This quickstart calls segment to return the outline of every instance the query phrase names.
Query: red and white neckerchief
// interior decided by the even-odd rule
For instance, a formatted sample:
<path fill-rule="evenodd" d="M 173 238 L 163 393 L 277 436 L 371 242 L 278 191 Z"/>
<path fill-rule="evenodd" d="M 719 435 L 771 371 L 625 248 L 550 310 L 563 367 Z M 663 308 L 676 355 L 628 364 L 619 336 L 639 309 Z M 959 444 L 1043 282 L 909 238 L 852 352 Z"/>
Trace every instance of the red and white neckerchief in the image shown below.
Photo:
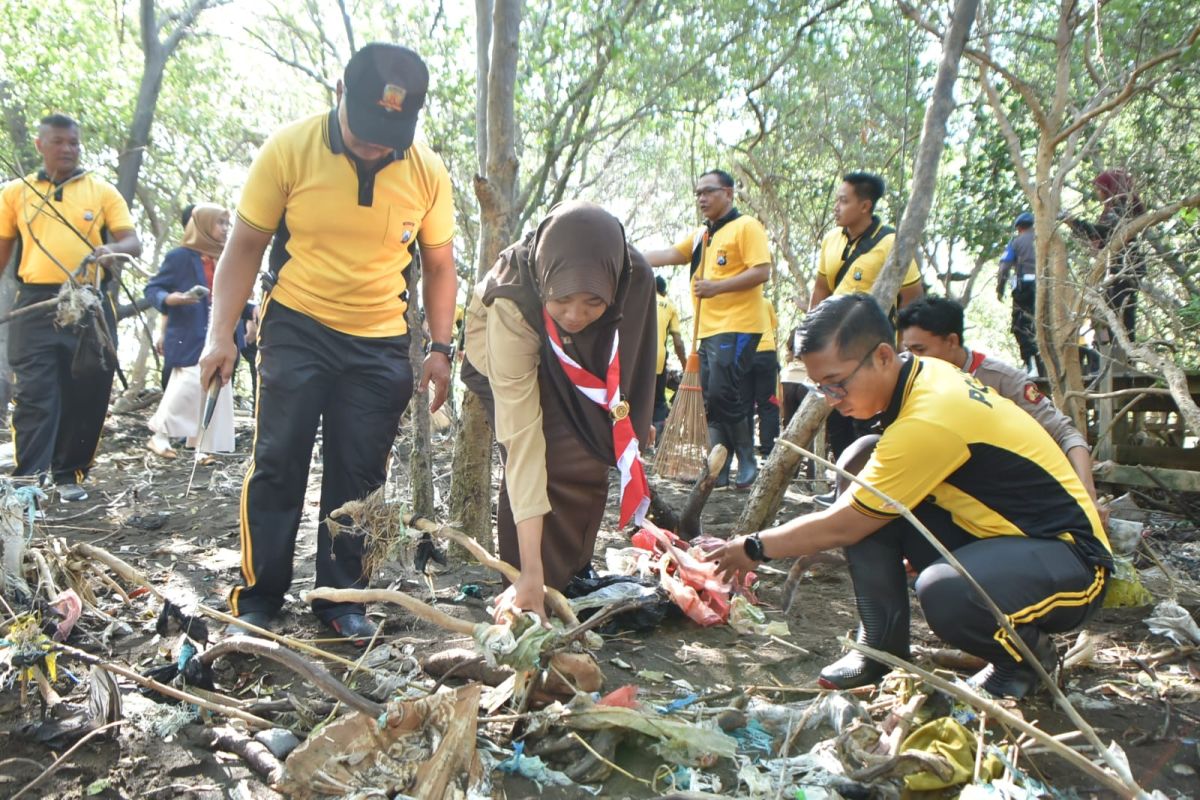
<path fill-rule="evenodd" d="M 629 403 L 622 399 L 620 390 L 619 333 L 614 331 L 610 357 L 604 381 L 590 373 L 564 351 L 557 326 L 549 314 L 543 309 L 544 320 L 550 344 L 568 378 L 581 393 L 607 411 L 612 421 L 614 451 L 621 480 L 621 494 L 619 526 L 624 527 L 631 518 L 639 525 L 644 524 L 644 517 L 650 503 L 649 487 L 640 455 L 640 446 L 629 417 Z"/>

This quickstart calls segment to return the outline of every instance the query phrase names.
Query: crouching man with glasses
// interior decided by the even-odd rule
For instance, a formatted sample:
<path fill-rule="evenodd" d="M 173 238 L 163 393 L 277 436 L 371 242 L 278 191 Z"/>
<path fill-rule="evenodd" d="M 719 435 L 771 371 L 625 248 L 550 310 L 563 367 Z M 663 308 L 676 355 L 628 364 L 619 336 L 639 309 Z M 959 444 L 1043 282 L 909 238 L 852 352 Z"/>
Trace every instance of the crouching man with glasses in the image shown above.
<path fill-rule="evenodd" d="M 1016 631 L 1044 665 L 1053 665 L 1056 655 L 1051 634 L 1077 629 L 1102 602 L 1106 578 L 1112 566 L 1111 550 L 1095 506 L 1061 449 L 1032 416 L 949 363 L 895 351 L 895 334 L 884 310 L 867 294 L 832 296 L 809 314 L 801 330 L 800 355 L 817 390 L 842 415 L 866 421 L 879 415 L 880 434 L 861 437 L 841 457 L 842 466 L 912 512 L 961 563 L 1007 616 Z M 1024 697 L 1037 683 L 1037 675 L 970 585 L 895 508 L 863 487 L 842 483 L 837 501 L 831 507 L 731 541 L 710 555 L 727 578 L 746 572 L 760 562 L 844 547 L 860 619 L 858 642 L 907 659 L 909 651 L 909 601 L 904 559 L 917 571 L 916 593 L 929 628 L 947 643 L 986 660 L 989 665 L 969 682 L 995 696 Z M 889 668 L 854 651 L 822 670 L 819 683 L 828 689 L 846 689 L 877 682 Z"/>

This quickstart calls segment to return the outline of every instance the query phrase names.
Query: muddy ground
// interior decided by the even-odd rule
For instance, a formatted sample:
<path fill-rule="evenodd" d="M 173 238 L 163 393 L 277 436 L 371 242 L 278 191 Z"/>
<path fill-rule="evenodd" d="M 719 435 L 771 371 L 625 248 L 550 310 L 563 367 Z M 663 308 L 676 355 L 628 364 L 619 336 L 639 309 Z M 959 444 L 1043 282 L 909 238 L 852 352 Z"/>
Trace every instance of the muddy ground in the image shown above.
<path fill-rule="evenodd" d="M 167 595 L 224 609 L 226 596 L 239 577 L 238 498 L 251 435 L 249 414 L 238 413 L 238 453 L 197 469 L 191 496 L 184 496 L 192 464 L 188 450 L 169 462 L 145 450 L 147 411 L 110 417 L 89 488 L 91 499 L 73 506 L 52 500 L 45 509 L 45 534 L 98 545 L 141 567 Z M 606 689 L 637 682 L 643 702 L 666 703 L 693 688 L 702 694 L 741 686 L 779 703 L 809 698 L 818 669 L 842 653 L 840 641 L 856 622 L 845 568 L 819 565 L 803 580 L 784 640 L 739 635 L 726 626 L 704 629 L 686 621 L 670 621 L 653 633 L 608 638 L 598 655 L 606 675 Z M 1067 674 L 1068 692 L 1088 698 L 1081 711 L 1105 740 L 1117 741 L 1128 754 L 1136 780 L 1174 797 L 1200 796 L 1200 663 L 1185 660 L 1144 669 L 1146 655 L 1169 649 L 1168 641 L 1150 634 L 1143 622 L 1149 608 L 1102 611 L 1088 628 L 1102 636 L 1095 664 Z M 210 750 L 198 742 L 199 723 L 165 738 L 150 730 L 124 726 L 115 740 L 88 742 L 25 797 L 81 798 L 277 798 L 238 757 Z M 167 659 L 153 627 L 159 604 L 145 594 L 127 605 L 105 596 L 106 610 L 133 625 L 133 634 L 113 639 L 111 654 L 97 641 L 105 622 L 85 614 L 71 643 L 142 671 Z M 39 720 L 36 699 L 21 709 L 16 689 L 0 692 L 0 797 L 10 797 L 65 750 L 34 743 L 22 725 Z M 295 565 L 294 590 L 276 630 L 355 659 L 362 652 L 331 639 L 298 598 L 311 583 L 320 472 L 319 459 L 314 461 Z M 1150 539 L 1177 577 L 1181 603 L 1195 614 L 1200 600 L 1200 544 L 1195 527 L 1177 517 L 1155 514 Z M 439 608 L 473 621 L 484 620 L 486 599 L 501 590 L 498 581 L 478 567 L 460 561 L 435 578 Z M 278 698 L 293 692 L 311 696 L 313 691 L 284 670 L 248 659 L 234 659 L 218 673 L 219 689 L 240 698 Z M 392 608 L 375 608 L 372 615 L 385 626 L 378 645 L 408 646 L 418 655 L 450 645 L 469 646 Z M 727 533 L 749 494 L 718 489 L 705 510 L 708 533 Z M 1103 794 L 1061 763 L 1044 757 L 1033 764 L 1049 786 L 1087 796 Z M 1022 712 L 1054 734 L 1072 729 L 1061 714 L 1041 698 L 1024 703 Z M 649 779 L 658 764 L 634 741 L 618 750 L 618 761 L 633 774 Z M 451 440 L 435 435 L 436 484 L 440 499 L 448 495 Z M 771 619 L 777 619 L 783 571 L 766 569 L 759 594 Z M 601 797 L 653 797 L 654 791 L 618 775 L 606 782 Z M 797 480 L 790 489 L 785 514 L 807 511 L 811 494 L 824 487 Z M 427 597 L 425 585 L 389 566 L 376 584 L 399 582 L 399 587 Z M 509 798 L 541 795 L 531 782 L 496 776 Z M 602 567 L 604 548 L 626 544 L 609 519 L 597 548 L 596 565 Z M 914 642 L 937 647 L 914 606 Z M 65 697 L 77 700 L 83 693 L 61 672 L 55 688 Z M 455 600 L 464 583 L 482 586 L 484 599 Z M 165 514 L 163 527 L 148 532 L 135 524 Z M 724 793 L 740 794 L 727 769 Z M 84 668 L 63 661 L 64 671 L 84 675 Z M 667 674 L 657 680 L 637 677 L 639 671 Z M 1150 587 L 1168 591 L 1160 573 Z M 1062 637 L 1060 652 L 1074 639 Z"/>

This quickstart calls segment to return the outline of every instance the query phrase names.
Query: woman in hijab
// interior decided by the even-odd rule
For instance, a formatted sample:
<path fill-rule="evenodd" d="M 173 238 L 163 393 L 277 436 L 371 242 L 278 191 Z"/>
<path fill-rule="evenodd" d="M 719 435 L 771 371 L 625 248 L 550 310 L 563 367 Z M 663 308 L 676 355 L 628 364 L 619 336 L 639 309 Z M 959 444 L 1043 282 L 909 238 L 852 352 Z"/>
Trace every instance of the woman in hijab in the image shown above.
<path fill-rule="evenodd" d="M 203 452 L 231 452 L 234 448 L 232 394 L 228 385 L 221 389 L 213 418 L 203 442 L 197 441 L 205 393 L 199 382 L 198 361 L 209 323 L 211 286 L 217 260 L 221 254 L 231 224 L 229 210 L 213 204 L 196 204 L 186 225 L 182 244 L 167 254 L 157 274 L 146 286 L 143 294 L 167 318 L 162 346 L 163 370 L 169 377 L 160 406 L 148 423 L 154 434 L 146 446 L 161 457 L 176 457 L 170 438 L 187 438 L 189 445 Z"/>
<path fill-rule="evenodd" d="M 615 465 L 620 473 L 619 524 L 641 521 L 649 503 L 649 491 L 639 454 L 639 441 L 649 434 L 653 409 L 656 317 L 653 274 L 643 255 L 628 245 L 620 221 L 597 205 L 576 201 L 557 205 L 532 234 L 506 249 L 472 296 L 466 320 L 464 382 L 484 402 L 502 450 L 504 474 L 497 502 L 500 558 L 521 568 L 519 578 L 497 601 L 497 617 L 516 607 L 546 618 L 542 584 L 561 590 L 576 574 L 590 572 L 594 544 L 607 503 L 609 470 Z"/>
<path fill-rule="evenodd" d="M 1131 175 L 1121 168 L 1102 172 L 1093 180 L 1093 186 L 1103 206 L 1101 214 L 1095 223 L 1069 217 L 1065 220 L 1076 234 L 1087 239 L 1095 250 L 1102 250 L 1120 225 L 1144 213 L 1146 209 L 1134 189 Z M 1135 325 L 1138 285 L 1145 272 L 1145 262 L 1140 258 L 1135 244 L 1131 241 L 1115 254 L 1108 264 L 1105 291 L 1108 304 L 1122 322 L 1122 326 L 1132 339 Z"/>

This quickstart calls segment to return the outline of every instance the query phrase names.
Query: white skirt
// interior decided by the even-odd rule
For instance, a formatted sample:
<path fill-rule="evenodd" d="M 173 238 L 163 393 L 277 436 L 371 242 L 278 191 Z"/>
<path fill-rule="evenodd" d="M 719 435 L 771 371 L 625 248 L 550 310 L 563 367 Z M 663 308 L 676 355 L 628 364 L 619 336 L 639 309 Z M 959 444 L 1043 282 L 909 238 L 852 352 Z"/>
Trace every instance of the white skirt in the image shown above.
<path fill-rule="evenodd" d="M 199 365 L 174 368 L 160 404 L 148 423 L 148 427 L 156 433 L 176 438 L 186 437 L 188 446 L 203 452 L 234 452 L 234 435 L 232 386 L 226 383 L 220 390 L 212 419 L 201 443 L 197 444 L 196 440 L 202 418 L 205 394 L 201 387 Z"/>

